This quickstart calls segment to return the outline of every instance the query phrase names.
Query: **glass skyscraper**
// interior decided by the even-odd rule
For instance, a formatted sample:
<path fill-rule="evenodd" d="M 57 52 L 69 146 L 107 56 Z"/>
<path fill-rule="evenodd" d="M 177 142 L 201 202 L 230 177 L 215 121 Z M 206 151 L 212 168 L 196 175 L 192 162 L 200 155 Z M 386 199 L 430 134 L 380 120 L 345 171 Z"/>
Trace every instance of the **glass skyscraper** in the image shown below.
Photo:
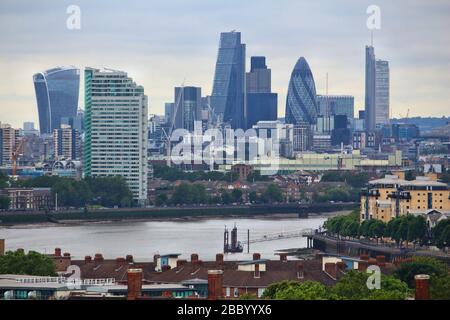
<path fill-rule="evenodd" d="M 39 121 L 40 130 L 41 134 L 52 134 L 54 129 L 60 129 L 61 118 L 66 117 L 76 117 L 77 113 L 79 89 L 80 72 L 78 68 L 71 66 L 66 67 L 57 67 L 35 74 L 33 78 L 38 109 Z"/>
<path fill-rule="evenodd" d="M 201 88 L 197 87 L 175 87 L 175 99 L 174 108 L 173 112 L 176 112 L 174 124 L 173 129 L 183 128 L 189 131 L 189 132 L 193 132 L 194 128 L 194 121 L 201 121 L 202 100 L 201 99 Z"/>
<path fill-rule="evenodd" d="M 316 90 L 313 75 L 305 58 L 301 56 L 298 60 L 291 75 L 286 102 L 286 108 L 285 119 L 286 123 L 298 124 L 303 123 L 307 123 L 315 126 L 317 117 Z"/>
<path fill-rule="evenodd" d="M 220 38 L 220 42 L 215 72 L 211 101 L 211 106 L 214 118 L 212 122 L 230 124 L 232 128 L 245 128 L 246 124 L 246 116 L 245 63 L 245 44 L 241 44 L 241 33 L 233 31 L 229 32 L 221 33 Z"/>
<path fill-rule="evenodd" d="M 271 92 L 271 69 L 267 68 L 266 64 L 265 57 L 260 56 L 256 57 L 251 57 L 251 71 L 246 74 L 247 104 L 247 128 L 250 128 L 254 125 L 256 125 L 258 121 L 273 121 L 277 120 L 277 94 Z"/>
<path fill-rule="evenodd" d="M 376 78 L 375 111 L 375 115 L 376 125 L 381 125 L 389 123 L 390 110 L 389 103 L 389 85 L 390 81 L 389 70 L 389 62 L 382 60 L 376 60 Z"/>
<path fill-rule="evenodd" d="M 376 127 L 375 95 L 376 89 L 376 66 L 375 55 L 373 46 L 366 46 L 365 85 L 365 129 L 368 131 L 374 131 Z"/>
<path fill-rule="evenodd" d="M 348 119 L 354 119 L 354 97 L 345 95 L 317 95 L 317 105 L 319 114 L 324 116 L 341 115 L 346 115 Z"/>

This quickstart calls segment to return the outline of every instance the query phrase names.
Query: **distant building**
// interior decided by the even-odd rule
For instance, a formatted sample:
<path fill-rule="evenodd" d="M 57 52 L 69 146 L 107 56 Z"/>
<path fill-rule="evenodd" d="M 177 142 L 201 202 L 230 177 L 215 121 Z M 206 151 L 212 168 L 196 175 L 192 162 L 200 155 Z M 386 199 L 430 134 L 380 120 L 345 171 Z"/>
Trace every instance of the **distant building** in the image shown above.
<path fill-rule="evenodd" d="M 389 123 L 390 110 L 390 84 L 389 63 L 388 61 L 380 60 L 376 60 L 376 73 L 375 106 L 375 111 L 376 125 L 381 125 Z"/>
<path fill-rule="evenodd" d="M 34 124 L 34 122 L 24 122 L 23 125 L 23 134 L 24 136 L 39 135 L 39 130 L 35 129 Z"/>
<path fill-rule="evenodd" d="M 165 122 L 170 125 L 172 125 L 172 122 L 174 122 L 173 116 L 174 108 L 174 103 L 165 103 Z"/>
<path fill-rule="evenodd" d="M 225 32 L 220 34 L 220 42 L 214 78 L 211 100 L 211 105 L 214 115 L 213 122 L 230 124 L 233 129 L 243 128 L 244 130 L 246 125 L 245 69 L 245 54 L 246 48 L 245 44 L 241 43 L 241 33 L 233 31 L 231 32 Z"/>
<path fill-rule="evenodd" d="M 108 69 L 101 70 L 92 68 L 85 68 L 85 119 L 86 125 L 84 149 L 84 175 L 89 176 L 123 176 L 128 184 L 135 200 L 142 204 L 147 200 L 147 174 L 148 114 L 148 100 L 143 87 L 136 84 L 125 72 Z"/>
<path fill-rule="evenodd" d="M 195 87 L 185 86 L 187 87 L 176 87 L 175 90 L 174 102 L 175 100 L 174 107 L 175 119 L 173 129 L 177 129 L 180 128 L 188 130 L 190 132 L 194 132 L 194 121 L 201 121 L 201 112 L 202 108 L 201 93 L 201 88 Z"/>
<path fill-rule="evenodd" d="M 54 142 L 54 148 L 55 152 L 54 156 L 55 160 L 67 159 L 71 159 L 76 160 L 81 159 L 82 151 L 81 141 L 81 137 L 79 132 L 68 125 L 62 124 L 60 129 L 55 129 L 53 134 Z"/>
<path fill-rule="evenodd" d="M 300 124 L 295 124 L 293 128 L 293 152 L 301 152 L 305 151 L 310 150 L 312 141 L 311 125 L 307 123 L 298 123 Z"/>
<path fill-rule="evenodd" d="M 305 58 L 301 57 L 298 60 L 291 75 L 287 96 L 286 105 L 286 114 L 285 119 L 286 123 L 294 124 L 303 123 L 305 122 L 315 126 L 317 117 L 316 90 L 313 75 L 309 66 Z"/>
<path fill-rule="evenodd" d="M 53 130 L 60 128 L 61 120 L 62 117 L 75 117 L 77 113 L 79 89 L 80 72 L 78 68 L 71 66 L 66 67 L 57 67 L 35 74 L 33 77 L 39 116 L 39 125 L 41 134 L 52 134 Z"/>
<path fill-rule="evenodd" d="M 376 90 L 376 64 L 374 48 L 373 46 L 366 46 L 365 74 L 365 109 L 364 113 L 365 119 L 365 129 L 369 131 L 375 130 L 376 126 L 376 106 L 375 102 Z"/>
<path fill-rule="evenodd" d="M 346 115 L 349 120 L 354 118 L 354 96 L 338 95 L 317 95 L 317 106 L 319 114 L 323 116 L 340 115 Z"/>
<path fill-rule="evenodd" d="M 259 121 L 273 121 L 277 120 L 277 94 L 271 92 L 271 70 L 266 67 L 265 57 L 251 57 L 251 71 L 246 74 L 247 96 L 247 128 L 250 128 Z"/>
<path fill-rule="evenodd" d="M 2 165 L 12 165 L 12 157 L 13 153 L 18 147 L 21 139 L 20 134 L 20 130 L 13 128 L 8 124 L 0 124 L 0 134 L 1 142 L 0 140 L 1 147 L 1 151 L 0 149 L 1 154 L 0 163 Z"/>
<path fill-rule="evenodd" d="M 51 209 L 54 205 L 52 196 L 50 188 L 6 188 L 0 190 L 0 194 L 7 196 L 10 200 L 10 210 L 40 210 Z"/>

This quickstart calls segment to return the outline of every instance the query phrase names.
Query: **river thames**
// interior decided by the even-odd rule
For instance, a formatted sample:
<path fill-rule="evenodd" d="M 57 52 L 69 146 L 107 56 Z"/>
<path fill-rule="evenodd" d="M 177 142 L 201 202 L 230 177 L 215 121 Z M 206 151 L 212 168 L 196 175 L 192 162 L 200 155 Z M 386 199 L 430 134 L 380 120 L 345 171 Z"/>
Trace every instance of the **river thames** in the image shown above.
<path fill-rule="evenodd" d="M 43 253 L 52 253 L 55 247 L 61 248 L 63 252 L 70 252 L 74 259 L 83 259 L 85 255 L 93 255 L 101 252 L 105 258 L 116 258 L 131 254 L 138 261 L 151 261 L 154 254 L 181 253 L 183 258 L 189 258 L 191 253 L 198 253 L 201 260 L 214 260 L 215 254 L 223 251 L 223 232 L 226 225 L 230 230 L 236 222 L 238 230 L 238 241 L 247 241 L 247 229 L 250 229 L 250 239 L 262 238 L 271 234 L 312 228 L 316 229 L 326 221 L 326 216 L 315 216 L 306 219 L 279 217 L 196 219 L 184 221 L 132 221 L 70 224 L 66 225 L 39 225 L 4 227 L 0 227 L 0 238 L 6 239 L 6 250 L 14 250 L 20 248 L 37 251 Z M 274 250 L 306 247 L 306 239 L 299 237 L 255 243 L 250 245 L 250 252 L 260 252 L 263 258 L 274 258 Z M 246 245 L 242 254 L 229 254 L 224 258 L 232 260 L 248 258 Z"/>

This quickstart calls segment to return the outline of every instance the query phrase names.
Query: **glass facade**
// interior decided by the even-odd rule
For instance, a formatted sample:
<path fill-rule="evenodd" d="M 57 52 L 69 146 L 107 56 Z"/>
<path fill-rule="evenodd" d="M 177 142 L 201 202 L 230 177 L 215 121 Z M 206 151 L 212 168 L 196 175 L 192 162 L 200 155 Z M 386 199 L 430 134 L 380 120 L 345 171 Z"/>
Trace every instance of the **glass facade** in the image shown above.
<path fill-rule="evenodd" d="M 365 113 L 364 111 L 365 119 L 365 126 L 366 130 L 371 131 L 375 130 L 376 126 L 375 100 L 376 84 L 376 74 L 375 59 L 374 46 L 366 46 L 366 54 L 365 77 Z"/>
<path fill-rule="evenodd" d="M 244 128 L 246 124 L 245 77 L 245 44 L 241 44 L 241 33 L 233 31 L 229 32 L 221 33 L 220 38 L 220 43 L 215 72 L 211 101 L 211 106 L 214 113 L 214 117 L 213 121 L 219 123 L 226 123 L 230 124 L 232 128 Z"/>
<path fill-rule="evenodd" d="M 301 57 L 297 62 L 291 75 L 286 102 L 286 111 L 285 115 L 286 119 L 286 123 L 297 124 L 305 122 L 311 125 L 315 125 L 317 117 L 316 90 L 313 76 L 309 66 L 305 58 Z"/>
<path fill-rule="evenodd" d="M 61 118 L 66 117 L 76 117 L 77 113 L 79 89 L 80 71 L 74 67 L 57 67 L 34 75 L 33 79 L 38 109 L 40 132 L 43 134 L 51 134 L 54 129 L 60 129 Z"/>
<path fill-rule="evenodd" d="M 382 60 L 376 60 L 376 87 L 375 104 L 375 108 L 376 124 L 389 124 L 389 106 L 390 102 L 389 85 L 390 81 L 389 72 L 389 62 Z"/>
<path fill-rule="evenodd" d="M 354 96 L 336 95 L 317 95 L 317 103 L 319 114 L 325 116 L 342 115 L 346 115 L 349 120 L 354 118 Z"/>
<path fill-rule="evenodd" d="M 176 112 L 175 117 L 174 129 L 183 128 L 191 132 L 194 130 L 194 121 L 201 121 L 201 111 L 202 107 L 201 92 L 201 88 L 195 87 L 175 87 L 175 97 L 174 112 Z"/>

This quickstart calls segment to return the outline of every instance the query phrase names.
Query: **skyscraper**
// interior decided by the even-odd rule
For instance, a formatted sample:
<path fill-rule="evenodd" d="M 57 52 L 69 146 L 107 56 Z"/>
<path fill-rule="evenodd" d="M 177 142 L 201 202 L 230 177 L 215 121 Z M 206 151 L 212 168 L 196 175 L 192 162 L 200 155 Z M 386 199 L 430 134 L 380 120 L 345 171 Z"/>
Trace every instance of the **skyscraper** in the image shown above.
<path fill-rule="evenodd" d="M 375 55 L 373 46 L 366 46 L 366 51 L 365 74 L 365 128 L 367 131 L 371 131 L 375 130 L 376 126 L 376 107 L 375 103 L 376 87 L 376 66 Z"/>
<path fill-rule="evenodd" d="M 247 128 L 250 128 L 259 121 L 273 121 L 277 120 L 277 94 L 271 92 L 271 70 L 266 67 L 265 57 L 251 57 L 251 71 L 246 74 L 247 104 Z"/>
<path fill-rule="evenodd" d="M 125 72 L 108 69 L 101 70 L 92 68 L 85 68 L 85 125 L 84 172 L 85 176 L 121 176 L 125 178 L 135 199 L 140 203 L 144 203 L 147 198 L 147 138 L 148 124 L 147 97 L 144 93 L 144 88 L 136 84 Z"/>
<path fill-rule="evenodd" d="M 202 100 L 201 99 L 201 88 L 197 87 L 175 87 L 175 95 L 174 112 L 176 112 L 175 117 L 174 129 L 181 128 L 185 129 L 191 132 L 194 130 L 194 121 L 201 121 Z"/>
<path fill-rule="evenodd" d="M 354 118 L 354 96 L 338 95 L 317 95 L 317 102 L 318 110 L 319 114 L 325 116 L 330 115 L 328 116 L 339 115 L 346 115 L 349 120 Z"/>
<path fill-rule="evenodd" d="M 215 72 L 211 101 L 211 105 L 214 115 L 213 122 L 226 123 L 230 124 L 232 128 L 244 128 L 246 124 L 246 96 L 245 81 L 245 44 L 241 44 L 241 33 L 233 31 L 221 33 L 220 38 L 220 42 Z"/>
<path fill-rule="evenodd" d="M 286 123 L 298 124 L 301 123 L 307 123 L 311 125 L 315 125 L 318 111 L 316 101 L 316 90 L 313 75 L 305 58 L 301 56 L 298 60 L 291 75 L 286 102 Z"/>
<path fill-rule="evenodd" d="M 376 125 L 382 124 L 381 125 L 389 123 L 389 117 L 390 113 L 389 108 L 389 88 L 390 84 L 389 65 L 389 61 L 380 60 L 376 60 L 376 76 L 375 113 Z"/>
<path fill-rule="evenodd" d="M 62 117 L 75 117 L 77 114 L 79 87 L 80 72 L 76 67 L 70 66 L 65 67 L 57 67 L 35 74 L 33 78 L 38 109 L 39 121 L 40 130 L 41 134 L 52 134 L 53 130 L 60 128 L 61 120 Z"/>

